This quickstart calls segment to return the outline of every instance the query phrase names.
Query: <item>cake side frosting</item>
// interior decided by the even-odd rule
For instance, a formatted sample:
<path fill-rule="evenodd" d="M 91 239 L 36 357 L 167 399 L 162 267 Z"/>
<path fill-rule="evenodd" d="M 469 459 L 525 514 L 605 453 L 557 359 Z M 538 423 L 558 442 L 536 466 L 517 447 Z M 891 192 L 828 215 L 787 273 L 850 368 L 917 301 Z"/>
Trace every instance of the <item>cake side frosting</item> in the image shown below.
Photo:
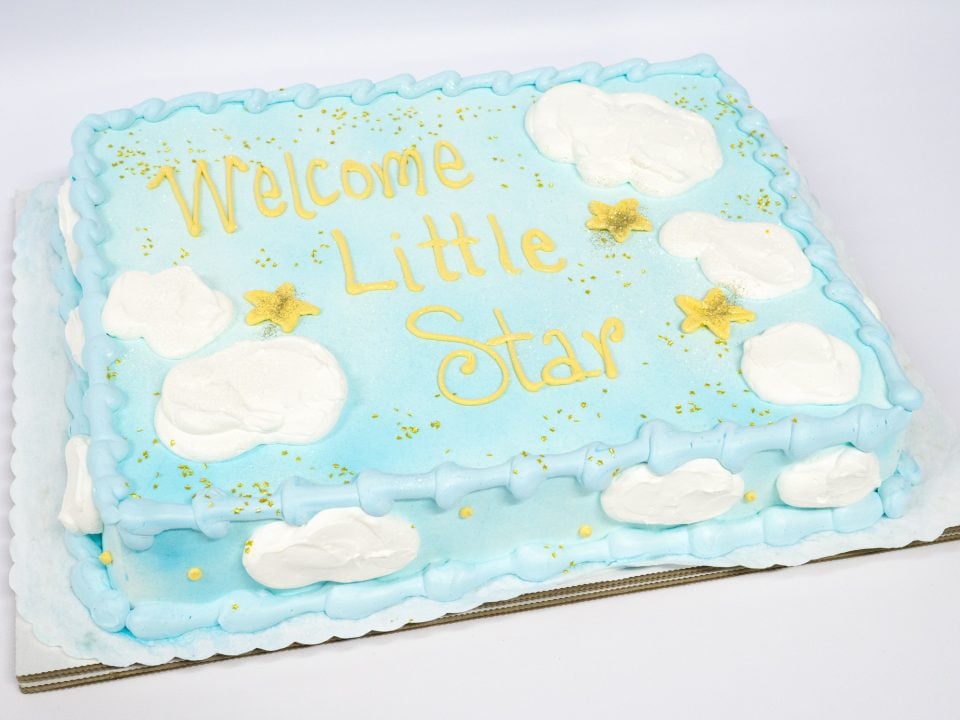
<path fill-rule="evenodd" d="M 133 110 L 90 119 L 74 135 L 78 154 L 71 165 L 76 181 L 70 195 L 82 218 L 72 231 L 82 252 L 77 271 L 85 294 L 80 309 L 86 341 L 82 359 L 90 371 L 90 389 L 85 399 L 91 425 L 90 469 L 95 481 L 95 498 L 106 527 L 103 543 L 115 548 L 115 563 L 142 577 L 126 588 L 134 596 L 133 611 L 105 623 L 115 628 L 119 620 L 140 637 L 162 637 L 213 624 L 232 630 L 250 631 L 280 620 L 298 606 L 302 612 L 327 612 L 332 618 L 349 608 L 350 617 L 411 596 L 454 597 L 506 573 L 538 582 L 561 574 L 570 563 L 628 563 L 674 554 L 711 558 L 747 543 L 790 543 L 811 532 L 863 528 L 883 515 L 885 492 L 869 493 L 847 507 L 822 512 L 783 507 L 773 489 L 776 471 L 825 448 L 850 445 L 875 455 L 883 477 L 901 484 L 906 466 L 900 456 L 900 437 L 919 398 L 895 362 L 886 332 L 837 266 L 831 248 L 811 223 L 809 211 L 797 193 L 799 178 L 787 167 L 782 147 L 770 134 L 761 115 L 748 107 L 745 93 L 707 59 L 697 58 L 677 64 L 651 66 L 639 61 L 609 68 L 590 65 L 559 73 L 550 70 L 511 76 L 499 73 L 454 83 L 450 75 L 417 84 L 404 79 L 377 86 L 362 84 L 325 90 L 303 87 L 271 96 L 260 93 L 191 96 L 169 104 L 151 101 Z M 359 467 L 338 462 L 328 465 L 329 472 L 305 472 L 295 464 L 312 450 L 285 445 L 279 459 L 264 460 L 265 450 L 240 444 L 223 457 L 185 448 L 193 444 L 185 442 L 178 462 L 174 432 L 157 432 L 166 448 L 146 447 L 146 457 L 137 442 L 116 432 L 144 426 L 151 416 L 122 413 L 121 398 L 161 410 L 165 402 L 163 385 L 140 401 L 121 389 L 128 367 L 136 367 L 137 383 L 154 383 L 168 373 L 168 366 L 145 356 L 135 345 L 119 348 L 104 334 L 99 316 L 112 290 L 107 288 L 117 269 L 135 268 L 131 255 L 103 259 L 97 246 L 110 247 L 120 225 L 111 213 L 110 202 L 126 203 L 123 185 L 114 177 L 109 191 L 98 180 L 105 172 L 104 159 L 90 150 L 100 134 L 120 132 L 188 111 L 192 105 L 213 116 L 243 105 L 244 111 L 267 112 L 272 106 L 304 111 L 323 106 L 324 98 L 346 98 L 360 108 L 386 98 L 427 99 L 440 103 L 463 92 L 492 98 L 511 97 L 525 87 L 539 94 L 553 86 L 573 82 L 615 85 L 614 96 L 637 84 L 672 75 L 684 76 L 682 83 L 698 78 L 718 83 L 720 113 L 737 119 L 726 131 L 739 130 L 739 141 L 752 141 L 753 156 L 740 158 L 774 174 L 768 186 L 781 197 L 784 210 L 771 229 L 804 243 L 803 255 L 817 274 L 815 291 L 851 314 L 837 315 L 829 329 L 842 336 L 857 362 L 857 387 L 852 396 L 815 397 L 805 402 L 827 402 L 829 407 L 765 407 L 757 419 L 774 418 L 752 425 L 756 409 L 735 421 L 719 418 L 704 422 L 698 414 L 706 404 L 696 392 L 722 399 L 727 392 L 751 392 L 739 377 L 739 367 L 723 381 L 701 376 L 696 388 L 681 380 L 671 392 L 686 395 L 676 414 L 668 403 L 651 415 L 642 410 L 644 393 L 627 389 L 620 394 L 632 400 L 634 408 L 614 404 L 604 417 L 587 420 L 586 408 L 604 415 L 603 400 L 645 367 L 646 360 L 633 365 L 623 352 L 637 332 L 637 314 L 612 292 L 641 281 L 645 273 L 627 275 L 633 257 L 643 252 L 653 274 L 664 274 L 668 294 L 657 307 L 655 318 L 666 328 L 684 318 L 672 301 L 681 290 L 704 292 L 716 278 L 707 269 L 731 262 L 722 252 L 705 267 L 701 247 L 693 260 L 658 255 L 664 265 L 654 266 L 651 245 L 675 246 L 660 233 L 637 246 L 621 248 L 615 214 L 604 218 L 604 207 L 620 208 L 618 196 L 632 194 L 619 187 L 602 192 L 576 186 L 582 205 L 571 211 L 552 197 L 526 205 L 525 216 L 498 200 L 496 213 L 484 213 L 458 197 L 473 182 L 481 200 L 491 197 L 503 173 L 487 173 L 461 134 L 452 141 L 425 134 L 433 143 L 433 176 L 413 159 L 403 166 L 402 142 L 384 147 L 397 147 L 396 169 L 408 168 L 407 183 L 399 173 L 390 188 L 395 197 L 386 196 L 387 185 L 375 166 L 348 157 L 340 163 L 341 196 L 325 205 L 320 202 L 330 198 L 308 182 L 295 194 L 296 163 L 321 171 L 308 152 L 275 153 L 277 161 L 257 166 L 257 210 L 266 220 L 282 216 L 310 222 L 326 207 L 342 207 L 344 228 L 322 227 L 330 241 L 319 242 L 293 262 L 320 268 L 340 265 L 330 279 L 345 290 L 339 295 L 317 292 L 331 284 L 294 271 L 274 249 L 253 254 L 255 270 L 264 278 L 239 288 L 231 276 L 245 281 L 250 273 L 223 259 L 223 245 L 217 245 L 208 256 L 200 246 L 181 247 L 174 261 L 202 271 L 218 292 L 226 290 L 234 303 L 250 292 L 266 293 L 253 298 L 276 297 L 277 307 L 263 309 L 269 322 L 283 329 L 287 320 L 281 287 L 294 276 L 305 278 L 294 283 L 311 309 L 291 320 L 291 331 L 318 332 L 315 321 L 356 317 L 375 328 L 374 337 L 423 341 L 415 356 L 425 357 L 429 346 L 449 344 L 427 403 L 439 427 L 425 425 L 431 416 L 409 418 L 424 403 L 418 400 L 398 409 L 392 404 L 407 385 L 422 393 L 424 380 L 398 370 L 383 389 L 369 379 L 378 357 L 391 351 L 388 343 L 379 348 L 351 346 L 348 333 L 325 327 L 319 339 L 338 356 L 350 381 L 343 418 L 326 441 L 305 434 L 304 441 L 324 450 L 324 443 L 336 443 L 344 430 L 383 426 L 376 421 L 389 417 L 394 424 L 377 444 L 367 430 L 356 440 L 339 446 L 362 459 L 370 456 L 383 465 L 364 464 Z M 303 527 L 333 508 L 356 508 L 373 517 L 412 519 L 425 538 L 416 562 L 391 578 L 319 586 L 296 600 L 268 595 L 238 574 L 246 536 L 257 537 L 244 527 L 251 521 L 266 529 L 280 522 Z M 749 483 L 765 486 L 757 506 L 757 491 L 728 517 L 723 514 L 737 503 L 731 488 L 725 488 L 733 504 L 719 503 L 711 514 L 643 515 L 636 522 L 694 522 L 724 515 L 723 521 L 680 527 L 617 527 L 616 518 L 602 512 L 598 495 L 612 486 L 625 469 L 643 467 L 648 476 L 667 476 L 685 465 L 707 459 L 718 461 L 725 473 L 746 474 Z M 204 580 L 189 579 L 182 597 L 141 602 L 152 583 L 147 576 L 169 573 L 148 556 L 157 541 L 165 545 L 156 552 L 170 553 L 168 530 L 187 530 L 217 541 L 206 557 L 216 566 L 215 552 L 229 558 L 228 592 L 218 597 L 207 597 L 196 588 L 211 581 L 210 571 Z M 385 239 L 369 249 L 355 239 L 370 237 L 370 231 L 357 233 L 354 229 L 364 225 L 365 211 L 351 209 L 346 200 L 364 201 L 367 186 L 373 196 L 378 176 L 384 187 L 378 188 L 391 202 L 430 201 L 410 213 L 416 218 L 396 220 L 402 237 L 426 233 L 426 263 L 417 264 L 412 247 L 380 230 Z M 173 227 L 182 223 L 183 242 L 196 231 L 211 241 L 222 226 L 224 239 L 243 232 L 241 202 L 205 204 L 206 213 L 192 214 L 185 194 L 171 194 L 164 210 Z M 666 348 L 691 349 L 698 358 L 729 355 L 731 346 L 738 348 L 756 320 L 725 326 L 731 341 L 690 346 L 694 338 L 703 338 L 714 325 L 700 320 L 691 326 L 708 328 L 677 335 L 667 329 L 649 335 Z M 575 349 L 569 319 L 582 320 L 585 311 L 568 308 L 568 313 L 546 311 L 539 298 L 557 296 L 555 278 L 567 279 L 576 291 L 562 291 L 571 297 L 589 289 L 598 300 L 591 330 L 584 330 Z M 520 358 L 519 343 L 531 341 L 525 328 L 544 318 L 553 322 L 537 338 L 546 348 L 563 350 L 542 355 L 540 374 L 527 368 Z M 804 266 L 785 250 L 786 264 L 757 287 L 788 288 L 775 291 L 785 294 L 801 290 Z M 470 523 L 484 523 L 477 540 L 477 556 L 436 555 Z M 502 529 L 496 516 L 519 518 L 515 510 L 522 505 L 536 526 L 526 533 L 508 532 L 498 548 L 482 538 Z M 579 170 L 557 175 L 556 181 L 546 180 L 547 168 L 536 171 L 515 170 L 509 179 L 529 175 L 532 192 L 560 188 L 560 181 L 576 183 Z M 484 299 L 506 291 L 517 295 L 503 308 L 495 308 L 493 330 L 502 333 L 484 342 L 491 330 L 467 314 L 482 315 Z M 752 305 L 745 297 L 736 300 L 771 329 L 776 319 L 796 320 L 791 312 L 780 318 L 775 308 L 761 304 L 765 298 L 777 297 L 764 289 Z M 639 207 L 652 218 L 651 229 L 667 228 L 670 217 L 678 217 L 677 206 L 661 206 L 644 195 Z M 452 425 L 468 448 L 416 444 L 432 429 L 438 437 Z M 538 415 L 557 415 L 540 427 L 544 447 L 525 448 L 510 434 L 529 433 Z M 616 281 L 594 279 L 577 264 L 601 263 L 610 254 L 624 263 L 605 267 L 615 272 Z M 407 305 L 392 300 L 386 307 L 368 301 L 382 293 L 398 293 L 431 299 Z M 238 474 L 257 486 L 254 493 L 224 484 L 217 475 L 216 460 L 224 463 L 222 478 Z M 371 389 L 385 395 L 381 407 L 358 423 L 356 402 L 367 409 Z M 585 222 L 611 225 L 610 236 L 585 233 L 578 237 L 568 230 Z M 193 423 L 208 425 L 201 402 L 174 426 L 182 431 Z M 551 392 L 558 402 L 546 401 L 514 424 L 503 419 L 520 407 L 538 403 Z M 151 178 L 159 191 L 173 188 L 176 172 L 171 165 Z M 215 354 L 223 343 L 237 343 L 244 328 L 236 322 L 210 347 Z M 541 208 L 564 219 L 551 226 L 522 229 L 531 222 L 542 222 L 531 208 Z M 626 236 L 631 240 L 647 231 L 634 206 L 625 205 L 632 217 Z M 223 170 L 242 178 L 239 162 L 253 168 L 257 164 L 224 153 Z M 165 487 L 150 498 L 151 478 L 145 472 L 138 482 L 130 468 L 149 467 Z M 470 394 L 445 383 L 444 368 L 452 369 L 449 380 L 470 381 L 475 374 L 477 391 Z M 468 434 L 470 426 L 495 429 L 497 436 L 468 449 L 476 432 Z M 561 525 L 569 525 L 575 538 L 562 544 L 561 550 L 542 547 L 545 539 L 565 538 Z M 168 489 L 170 469 L 179 475 L 190 502 Z M 481 224 L 490 229 L 487 250 L 481 254 L 480 240 L 470 233 Z M 818 321 L 830 307 L 810 298 L 809 317 Z M 506 219 L 517 220 L 519 241 L 506 241 Z M 684 190 L 693 194 L 713 181 L 704 169 L 701 179 Z M 650 366 L 671 367 L 670 356 L 650 354 Z M 261 430 L 278 426 L 270 413 L 256 421 Z M 291 179 L 286 195 L 278 191 L 285 164 Z M 264 523 L 262 512 L 248 511 L 251 501 L 278 519 Z M 369 154 L 379 159 L 381 172 L 389 164 L 380 147 Z M 386 437 L 403 449 L 378 452 Z M 140 243 L 150 266 L 153 239 Z M 451 218 L 443 227 L 455 229 L 455 235 L 441 234 L 439 217 Z M 589 518 L 592 538 L 575 535 Z M 394 329 L 381 329 L 375 319 L 384 314 Z M 439 329 L 468 324 L 471 334 Z M 424 266 L 432 260 L 434 276 L 428 284 Z M 435 409 L 434 401 L 450 405 L 447 414 Z M 473 400 L 481 415 L 465 415 Z M 521 317 L 523 332 L 508 324 Z M 432 363 L 419 360 L 414 370 L 422 370 Z M 192 541 L 184 541 L 183 555 L 190 554 Z M 655 375 L 639 386 L 647 393 Z M 196 171 L 197 188 L 205 181 L 203 173 Z M 706 303 L 703 312 L 712 313 L 718 306 Z M 362 143 L 351 147 L 353 153 L 366 150 Z M 739 158 L 734 142 L 727 155 Z M 557 498 L 577 498 L 575 503 L 560 503 Z M 163 456 L 162 465 L 154 465 L 153 455 Z M 494 154 L 494 168 L 506 159 Z M 188 389 L 184 399 L 192 401 L 196 393 Z M 517 165 L 537 162 L 529 158 L 515 161 Z M 508 409 L 495 412 L 498 404 L 510 403 Z M 573 508 L 581 518 L 564 517 Z M 184 626 L 187 606 L 193 619 Z M 423 225 L 423 209 L 431 221 Z M 476 280 L 476 290 L 464 284 Z M 217 264 L 228 266 L 218 275 Z M 431 469 L 430 457 L 440 461 Z M 297 383 L 296 371 L 287 377 Z M 491 184 L 481 186 L 486 174 Z M 390 314 L 396 304 L 402 312 Z M 583 434 L 588 425 L 595 434 Z M 456 526 L 445 520 L 452 514 Z M 417 449 L 407 452 L 405 442 Z M 712 209 L 724 212 L 722 203 Z M 654 330 L 652 318 L 645 325 Z M 277 342 L 262 338 L 257 343 Z"/>

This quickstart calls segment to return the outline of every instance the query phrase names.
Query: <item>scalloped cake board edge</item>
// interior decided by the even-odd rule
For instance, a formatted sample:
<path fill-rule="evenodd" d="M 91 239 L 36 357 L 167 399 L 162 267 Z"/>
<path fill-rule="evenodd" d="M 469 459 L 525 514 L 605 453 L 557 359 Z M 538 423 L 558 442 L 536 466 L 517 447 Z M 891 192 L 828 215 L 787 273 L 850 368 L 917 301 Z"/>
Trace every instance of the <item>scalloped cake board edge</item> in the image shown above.
<path fill-rule="evenodd" d="M 788 569 L 784 566 L 757 569 L 741 567 L 713 568 L 702 566 L 646 573 L 621 580 L 610 580 L 521 596 L 512 601 L 487 603 L 471 611 L 449 614 L 431 621 L 410 624 L 386 633 L 374 631 L 362 637 L 413 630 L 567 604 L 744 575 Z M 202 660 L 177 660 L 154 666 L 136 665 L 120 668 L 77 660 L 66 655 L 59 649 L 42 645 L 35 637 L 28 622 L 17 616 L 17 660 L 21 659 L 21 650 L 32 655 L 34 672 L 16 675 L 20 689 L 25 695 L 77 687 L 229 660 L 236 660 L 271 653 L 315 647 L 296 643 L 276 650 L 254 650 L 238 656 L 215 655 Z M 810 561 L 814 563 L 845 559 L 960 540 L 960 525 L 945 530 L 940 537 L 932 541 L 917 541 L 901 548 L 882 548 L 862 550 Z M 345 639 L 333 638 L 324 643 L 339 642 Z"/>

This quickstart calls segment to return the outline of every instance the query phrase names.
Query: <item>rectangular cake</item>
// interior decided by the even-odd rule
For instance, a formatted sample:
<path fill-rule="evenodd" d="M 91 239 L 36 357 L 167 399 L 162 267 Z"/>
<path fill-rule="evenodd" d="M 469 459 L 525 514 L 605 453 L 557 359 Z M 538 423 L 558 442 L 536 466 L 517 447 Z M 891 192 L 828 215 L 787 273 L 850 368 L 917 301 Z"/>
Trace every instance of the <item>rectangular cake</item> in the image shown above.
<path fill-rule="evenodd" d="M 65 445 L 67 481 L 60 517 L 75 564 L 70 584 L 98 627 L 148 643 L 198 633 L 257 634 L 286 623 L 365 622 L 429 601 L 434 616 L 480 602 L 486 587 L 508 588 L 499 597 L 583 577 L 593 570 L 665 563 L 708 564 L 736 550 L 789 547 L 816 533 L 850 533 L 905 514 L 920 470 L 904 449 L 904 434 L 922 397 L 905 376 L 874 306 L 842 270 L 780 142 L 739 85 L 708 56 L 661 64 L 639 61 L 466 77 L 449 72 L 429 78 L 190 95 L 85 118 L 73 136 L 74 156 L 59 198 L 60 308 L 75 377 L 66 399 L 73 420 Z"/>

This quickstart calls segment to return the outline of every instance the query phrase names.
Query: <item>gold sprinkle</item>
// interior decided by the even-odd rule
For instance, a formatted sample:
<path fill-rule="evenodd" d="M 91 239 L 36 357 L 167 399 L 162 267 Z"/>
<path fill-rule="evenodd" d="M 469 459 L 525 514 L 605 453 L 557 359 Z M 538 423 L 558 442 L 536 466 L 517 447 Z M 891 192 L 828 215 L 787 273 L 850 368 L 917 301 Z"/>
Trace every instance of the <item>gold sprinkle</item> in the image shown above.
<path fill-rule="evenodd" d="M 198 567 L 192 567 L 187 570 L 186 577 L 191 581 L 199 581 L 203 575 L 203 571 Z"/>
<path fill-rule="evenodd" d="M 459 511 L 459 517 L 462 519 L 467 519 L 473 516 L 473 510 L 471 506 L 462 506 Z"/>
<path fill-rule="evenodd" d="M 112 554 L 108 549 L 99 554 L 98 559 L 104 566 L 113 564 L 113 559 Z"/>
<path fill-rule="evenodd" d="M 593 532 L 592 527 L 588 524 L 583 524 L 578 528 L 578 533 L 581 538 L 587 538 L 591 536 Z"/>
<path fill-rule="evenodd" d="M 755 491 L 751 490 L 744 493 L 743 498 L 744 502 L 748 503 L 752 503 L 757 499 L 757 495 Z"/>

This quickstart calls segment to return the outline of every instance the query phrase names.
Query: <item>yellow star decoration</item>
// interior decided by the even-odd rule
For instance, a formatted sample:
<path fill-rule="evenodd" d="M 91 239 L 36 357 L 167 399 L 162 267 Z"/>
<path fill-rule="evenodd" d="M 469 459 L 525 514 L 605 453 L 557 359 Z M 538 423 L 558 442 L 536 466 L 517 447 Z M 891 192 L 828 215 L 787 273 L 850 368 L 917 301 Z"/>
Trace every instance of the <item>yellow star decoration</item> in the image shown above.
<path fill-rule="evenodd" d="M 691 333 L 702 327 L 708 328 L 714 335 L 723 340 L 727 340 L 730 335 L 730 327 L 731 321 L 740 323 L 753 321 L 757 318 L 753 312 L 730 303 L 720 288 L 710 289 L 702 300 L 690 296 L 682 295 L 676 297 L 675 302 L 686 316 L 681 325 L 681 330 L 685 333 Z"/>
<path fill-rule="evenodd" d="M 297 299 L 294 286 L 290 283 L 284 283 L 273 292 L 261 290 L 253 290 L 244 294 L 244 298 L 254 306 L 246 316 L 246 323 L 251 326 L 267 321 L 275 323 L 286 333 L 292 332 L 297 326 L 301 316 L 320 314 L 320 309 L 312 304 Z"/>
<path fill-rule="evenodd" d="M 608 205 L 599 201 L 591 201 L 587 207 L 593 216 L 585 222 L 588 229 L 596 231 L 608 231 L 618 243 L 625 242 L 632 231 L 650 232 L 654 227 L 649 219 L 638 212 L 639 202 L 636 198 L 629 198 L 620 201 L 613 205 Z"/>

